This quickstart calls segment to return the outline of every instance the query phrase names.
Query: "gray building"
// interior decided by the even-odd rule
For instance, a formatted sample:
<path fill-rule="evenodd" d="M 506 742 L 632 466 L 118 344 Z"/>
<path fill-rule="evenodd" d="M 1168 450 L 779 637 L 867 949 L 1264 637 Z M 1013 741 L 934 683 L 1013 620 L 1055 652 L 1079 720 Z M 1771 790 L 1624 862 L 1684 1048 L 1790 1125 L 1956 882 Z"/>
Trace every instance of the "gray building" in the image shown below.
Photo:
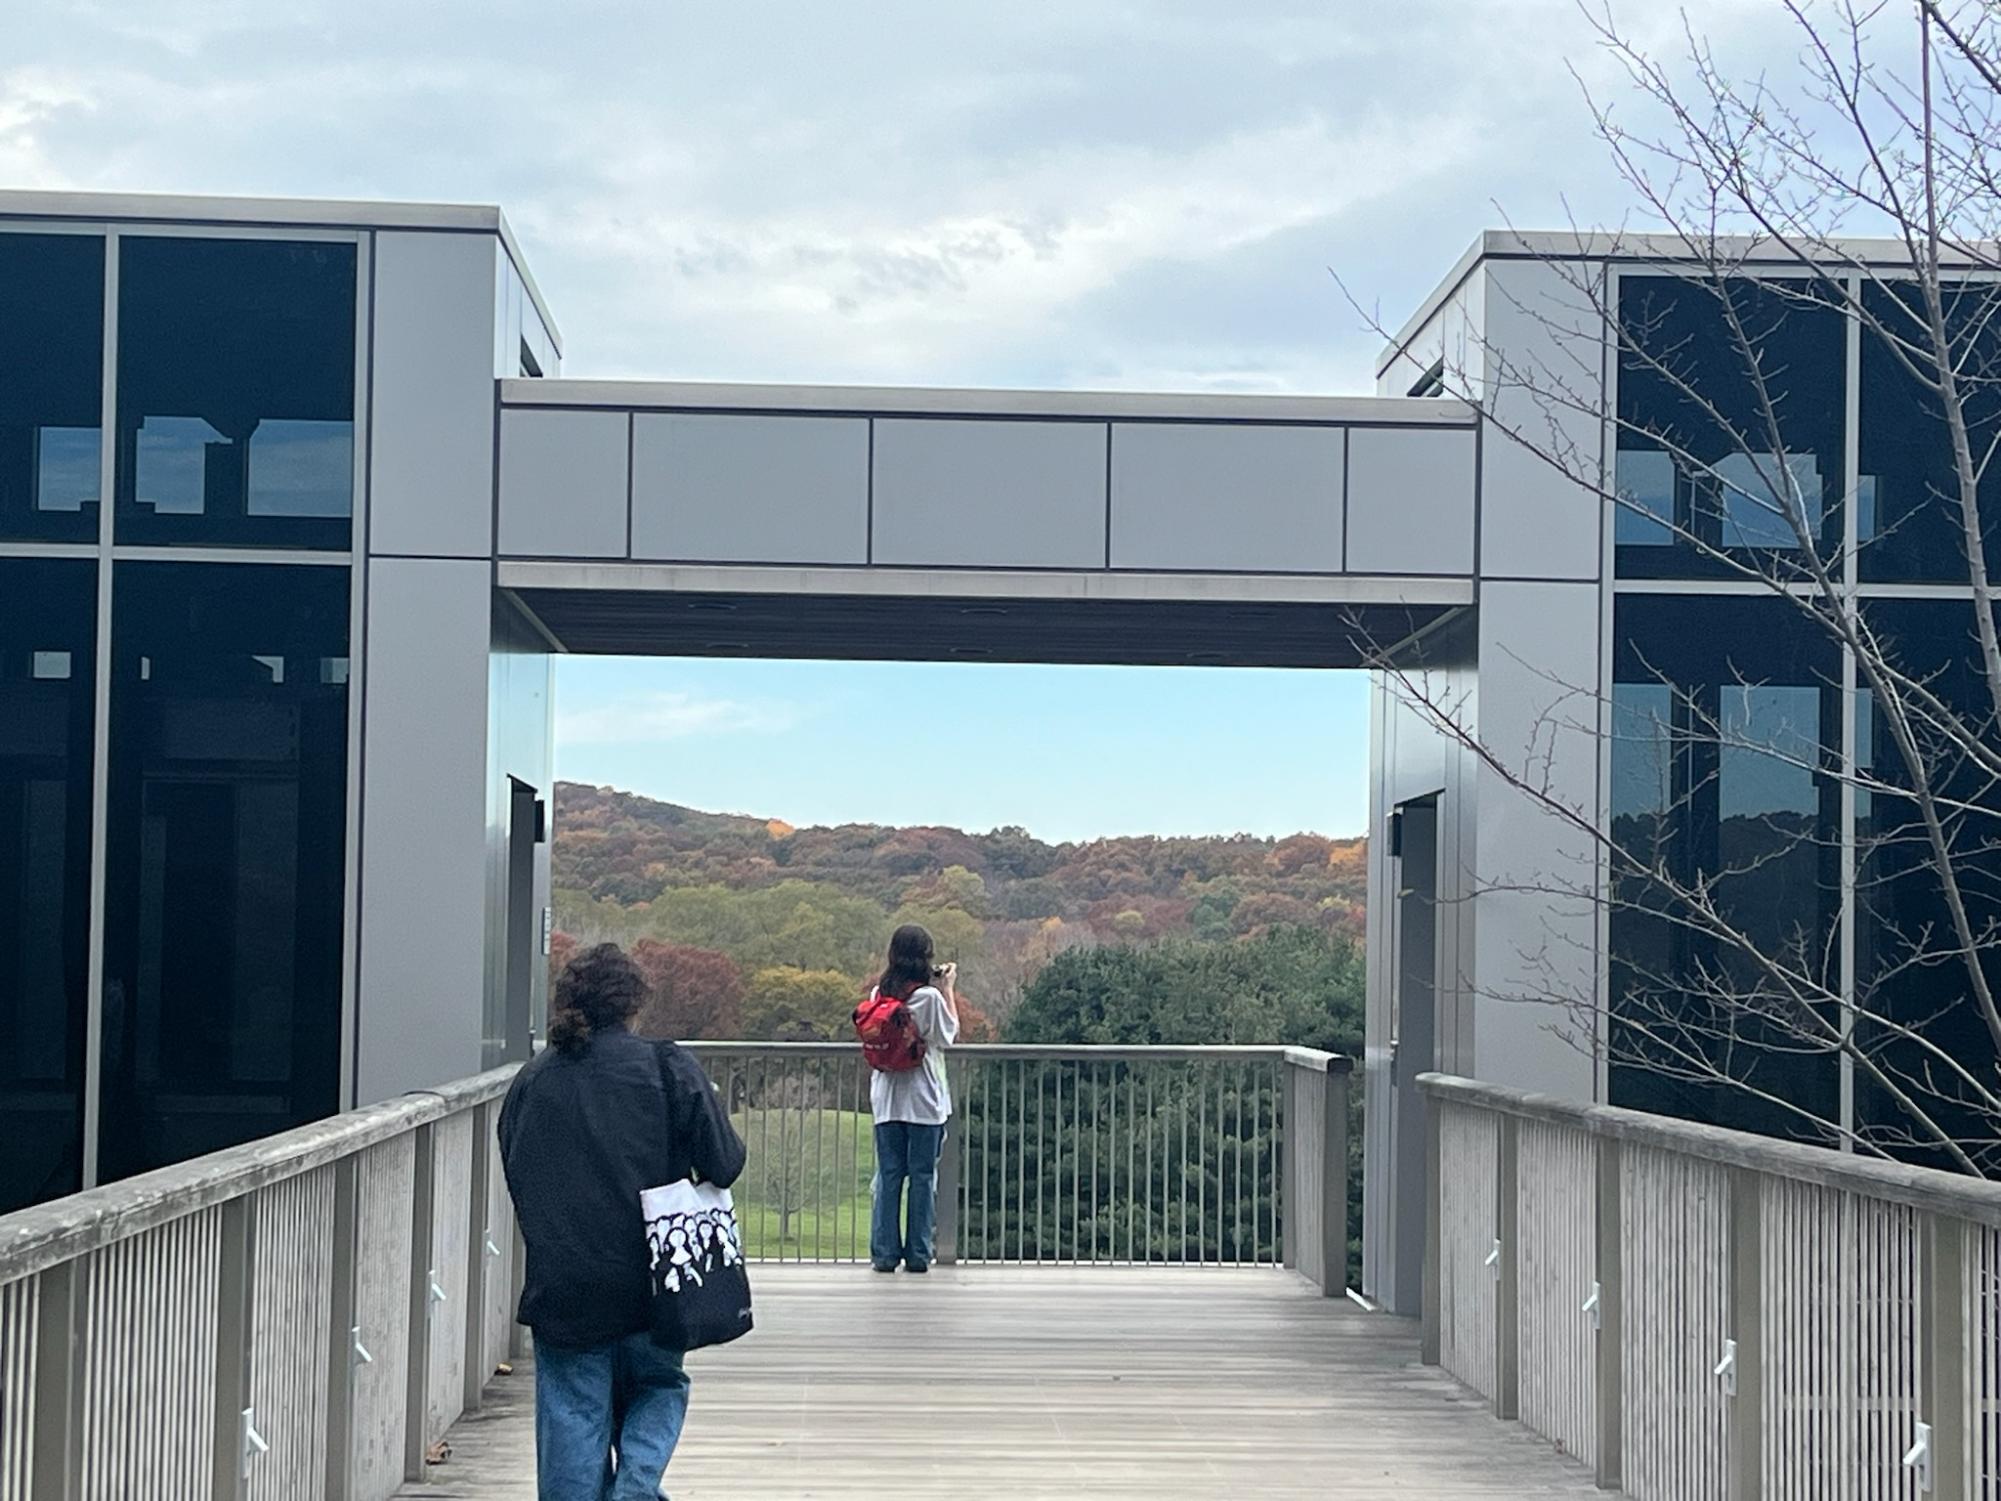
<path fill-rule="evenodd" d="M 1823 716 L 1852 750 L 1855 714 L 1814 700 L 1842 680 L 1735 585 L 1503 435 L 1535 421 L 1627 484 L 1677 483 L 1611 433 L 1603 414 L 1633 396 L 1577 276 L 1672 299 L 1669 249 L 1492 235 L 1476 245 L 1385 354 L 1373 398 L 1273 398 L 600 382 L 562 378 L 562 340 L 501 214 L 492 208 L 0 193 L 0 316 L 16 350 L 0 413 L 0 1211 L 525 1056 L 545 1010 L 552 659 L 557 652 L 1378 668 L 1373 750 L 1367 1183 L 1369 1290 L 1408 1306 L 1421 1227 L 1422 1118 L 1409 1079 L 1429 1066 L 1578 1098 L 1620 1098 L 1602 1043 L 1612 984 L 1600 854 L 1558 805 L 1608 824 L 1636 775 L 1616 764 L 1618 705 L 1645 717 L 1658 641 L 1690 647 L 1682 676 L 1716 691 L 1750 669 L 1695 649 L 1726 636 L 1761 642 L 1777 697 L 1746 699 L 1744 713 Z M 1809 449 L 1835 525 L 1858 526 L 1858 473 L 1895 495 L 1897 455 L 1871 457 L 1851 336 L 1833 313 L 1832 420 Z M 1526 374 L 1541 370 L 1579 398 L 1554 410 Z M 1468 380 L 1477 405 L 1440 396 L 1446 371 Z M 1832 808 L 1834 844 L 1853 837 L 1854 809 Z"/>

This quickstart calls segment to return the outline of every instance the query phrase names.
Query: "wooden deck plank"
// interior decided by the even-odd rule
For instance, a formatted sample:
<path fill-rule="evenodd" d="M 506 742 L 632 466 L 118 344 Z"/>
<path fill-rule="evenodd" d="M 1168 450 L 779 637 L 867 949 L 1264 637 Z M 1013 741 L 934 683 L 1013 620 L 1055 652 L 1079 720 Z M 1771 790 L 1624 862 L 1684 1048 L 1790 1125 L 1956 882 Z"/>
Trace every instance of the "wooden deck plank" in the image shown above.
<path fill-rule="evenodd" d="M 939 1268 L 926 1279 L 876 1276 L 864 1268 L 762 1267 L 755 1274 L 759 1328 L 740 1345 L 695 1356 L 691 1416 L 666 1487 L 676 1501 L 724 1498 L 993 1497 L 1515 1497 L 1598 1494 L 1585 1470 L 1518 1426 L 1495 1421 L 1480 1400 L 1450 1378 L 1418 1364 L 1415 1325 L 1326 1299 L 1288 1273 L 1198 1270 Z M 532 1370 L 525 1366 L 492 1387 L 486 1407 L 454 1429 L 452 1459 L 402 1495 L 424 1501 L 533 1497 Z M 900 1442 L 882 1431 L 882 1388 L 898 1391 L 911 1436 Z"/>

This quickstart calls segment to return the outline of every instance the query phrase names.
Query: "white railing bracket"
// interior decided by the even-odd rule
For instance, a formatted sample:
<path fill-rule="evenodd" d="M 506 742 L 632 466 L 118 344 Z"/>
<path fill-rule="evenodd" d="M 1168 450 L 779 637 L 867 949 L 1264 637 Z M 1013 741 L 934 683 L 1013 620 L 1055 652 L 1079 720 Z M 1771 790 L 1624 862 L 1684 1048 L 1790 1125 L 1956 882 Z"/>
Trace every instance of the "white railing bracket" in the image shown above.
<path fill-rule="evenodd" d="M 1737 1368 L 1738 1346 L 1735 1339 L 1725 1339 L 1722 1356 L 1713 1369 L 1712 1374 L 1721 1379 L 1725 1396 L 1733 1398 L 1738 1394 Z"/>
<path fill-rule="evenodd" d="M 245 1408 L 241 1415 L 241 1477 L 247 1481 L 250 1477 L 252 1463 L 256 1459 L 269 1452 L 270 1445 L 258 1431 L 255 1425 L 255 1408 Z"/>
<path fill-rule="evenodd" d="M 1595 1280 L 1590 1285 L 1589 1295 L 1582 1305 L 1580 1311 L 1589 1316 L 1591 1325 L 1594 1330 L 1600 1329 L 1602 1325 L 1601 1300 L 1601 1284 Z"/>
<path fill-rule="evenodd" d="M 1911 1447 L 1902 1457 L 1902 1464 L 1905 1468 L 1913 1470 L 1920 1490 L 1927 1493 L 1933 1491 L 1932 1427 L 1929 1423 L 1919 1422 L 1915 1424 L 1915 1438 Z"/>

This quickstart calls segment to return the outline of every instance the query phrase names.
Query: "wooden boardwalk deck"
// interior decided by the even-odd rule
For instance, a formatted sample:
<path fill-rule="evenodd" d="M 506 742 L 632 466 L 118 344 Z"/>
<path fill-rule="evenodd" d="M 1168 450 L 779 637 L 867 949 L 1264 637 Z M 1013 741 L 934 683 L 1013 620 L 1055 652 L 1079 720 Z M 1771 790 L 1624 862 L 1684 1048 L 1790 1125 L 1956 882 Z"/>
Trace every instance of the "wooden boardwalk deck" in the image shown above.
<path fill-rule="evenodd" d="M 866 1268 L 760 1267 L 755 1274 L 759 1329 L 737 1346 L 696 1356 L 690 1419 L 665 1489 L 676 1499 L 908 1497 L 934 1501 L 1030 1497 L 1202 1498 L 1599 1496 L 1586 1471 L 1519 1427 L 1493 1419 L 1479 1399 L 1440 1372 L 1419 1366 L 1414 1325 L 1323 1298 L 1292 1275 L 1271 1271 L 948 1268 L 924 1278 L 874 1276 Z M 486 1407 L 453 1430 L 451 1459 L 402 1494 L 420 1501 L 522 1501 L 533 1497 L 532 1372 L 525 1365 L 490 1389 Z M 876 1416 L 885 1384 L 901 1390 L 910 1437 L 893 1440 Z"/>

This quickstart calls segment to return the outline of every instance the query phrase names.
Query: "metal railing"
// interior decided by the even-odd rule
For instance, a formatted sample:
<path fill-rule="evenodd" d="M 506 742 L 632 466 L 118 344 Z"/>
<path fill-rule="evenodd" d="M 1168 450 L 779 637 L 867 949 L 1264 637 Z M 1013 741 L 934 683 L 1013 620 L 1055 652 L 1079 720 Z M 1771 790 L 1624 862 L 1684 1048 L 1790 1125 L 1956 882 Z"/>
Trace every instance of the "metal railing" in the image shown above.
<path fill-rule="evenodd" d="M 1492 1400 L 1497 1415 L 1517 1419 L 1593 1465 L 1600 1483 L 1640 1498 L 1772 1498 L 1776 1501 L 1905 1501 L 2001 1495 L 2001 1185 L 1612 1107 L 1583 1106 L 1436 1074 L 1418 1080 L 1431 1105 L 1423 1353 Z"/>
<path fill-rule="evenodd" d="M 253 1501 L 380 1501 L 423 1472 L 427 1448 L 472 1407 L 512 1343 L 518 1245 L 495 1144 L 494 1117 L 512 1071 L 505 1068 L 0 1218 L 0 1496 L 9 1501 L 98 1501 L 112 1497 L 243 1498 Z"/>
<path fill-rule="evenodd" d="M 1346 1291 L 1348 1059 L 1316 1051 L 1278 1047 L 1129 1047 L 974 1045 L 952 1049 L 948 1062 L 956 1110 L 940 1163 L 938 1256 L 945 1262 L 1288 1266 L 1336 1294 Z M 873 1159 L 868 1070 L 851 1044 L 689 1043 L 723 1092 L 750 1159 L 735 1197 L 748 1251 L 760 1261 L 855 1262 L 867 1259 Z"/>
<path fill-rule="evenodd" d="M 130 1496 L 248 1501 L 384 1501 L 425 1469 L 427 1451 L 480 1397 L 495 1364 L 514 1348 L 520 1253 L 493 1127 L 512 1069 L 498 1070 L 0 1218 L 0 1499 L 87 1501 Z M 940 1172 L 940 1259 L 1293 1266 L 1333 1296 L 1346 1289 L 1348 1060 L 1296 1048 L 976 1048 L 953 1051 L 960 1110 Z M 752 1254 L 767 1261 L 864 1259 L 873 1158 L 866 1072 L 853 1045 L 695 1044 L 750 1148 L 738 1202 Z"/>

